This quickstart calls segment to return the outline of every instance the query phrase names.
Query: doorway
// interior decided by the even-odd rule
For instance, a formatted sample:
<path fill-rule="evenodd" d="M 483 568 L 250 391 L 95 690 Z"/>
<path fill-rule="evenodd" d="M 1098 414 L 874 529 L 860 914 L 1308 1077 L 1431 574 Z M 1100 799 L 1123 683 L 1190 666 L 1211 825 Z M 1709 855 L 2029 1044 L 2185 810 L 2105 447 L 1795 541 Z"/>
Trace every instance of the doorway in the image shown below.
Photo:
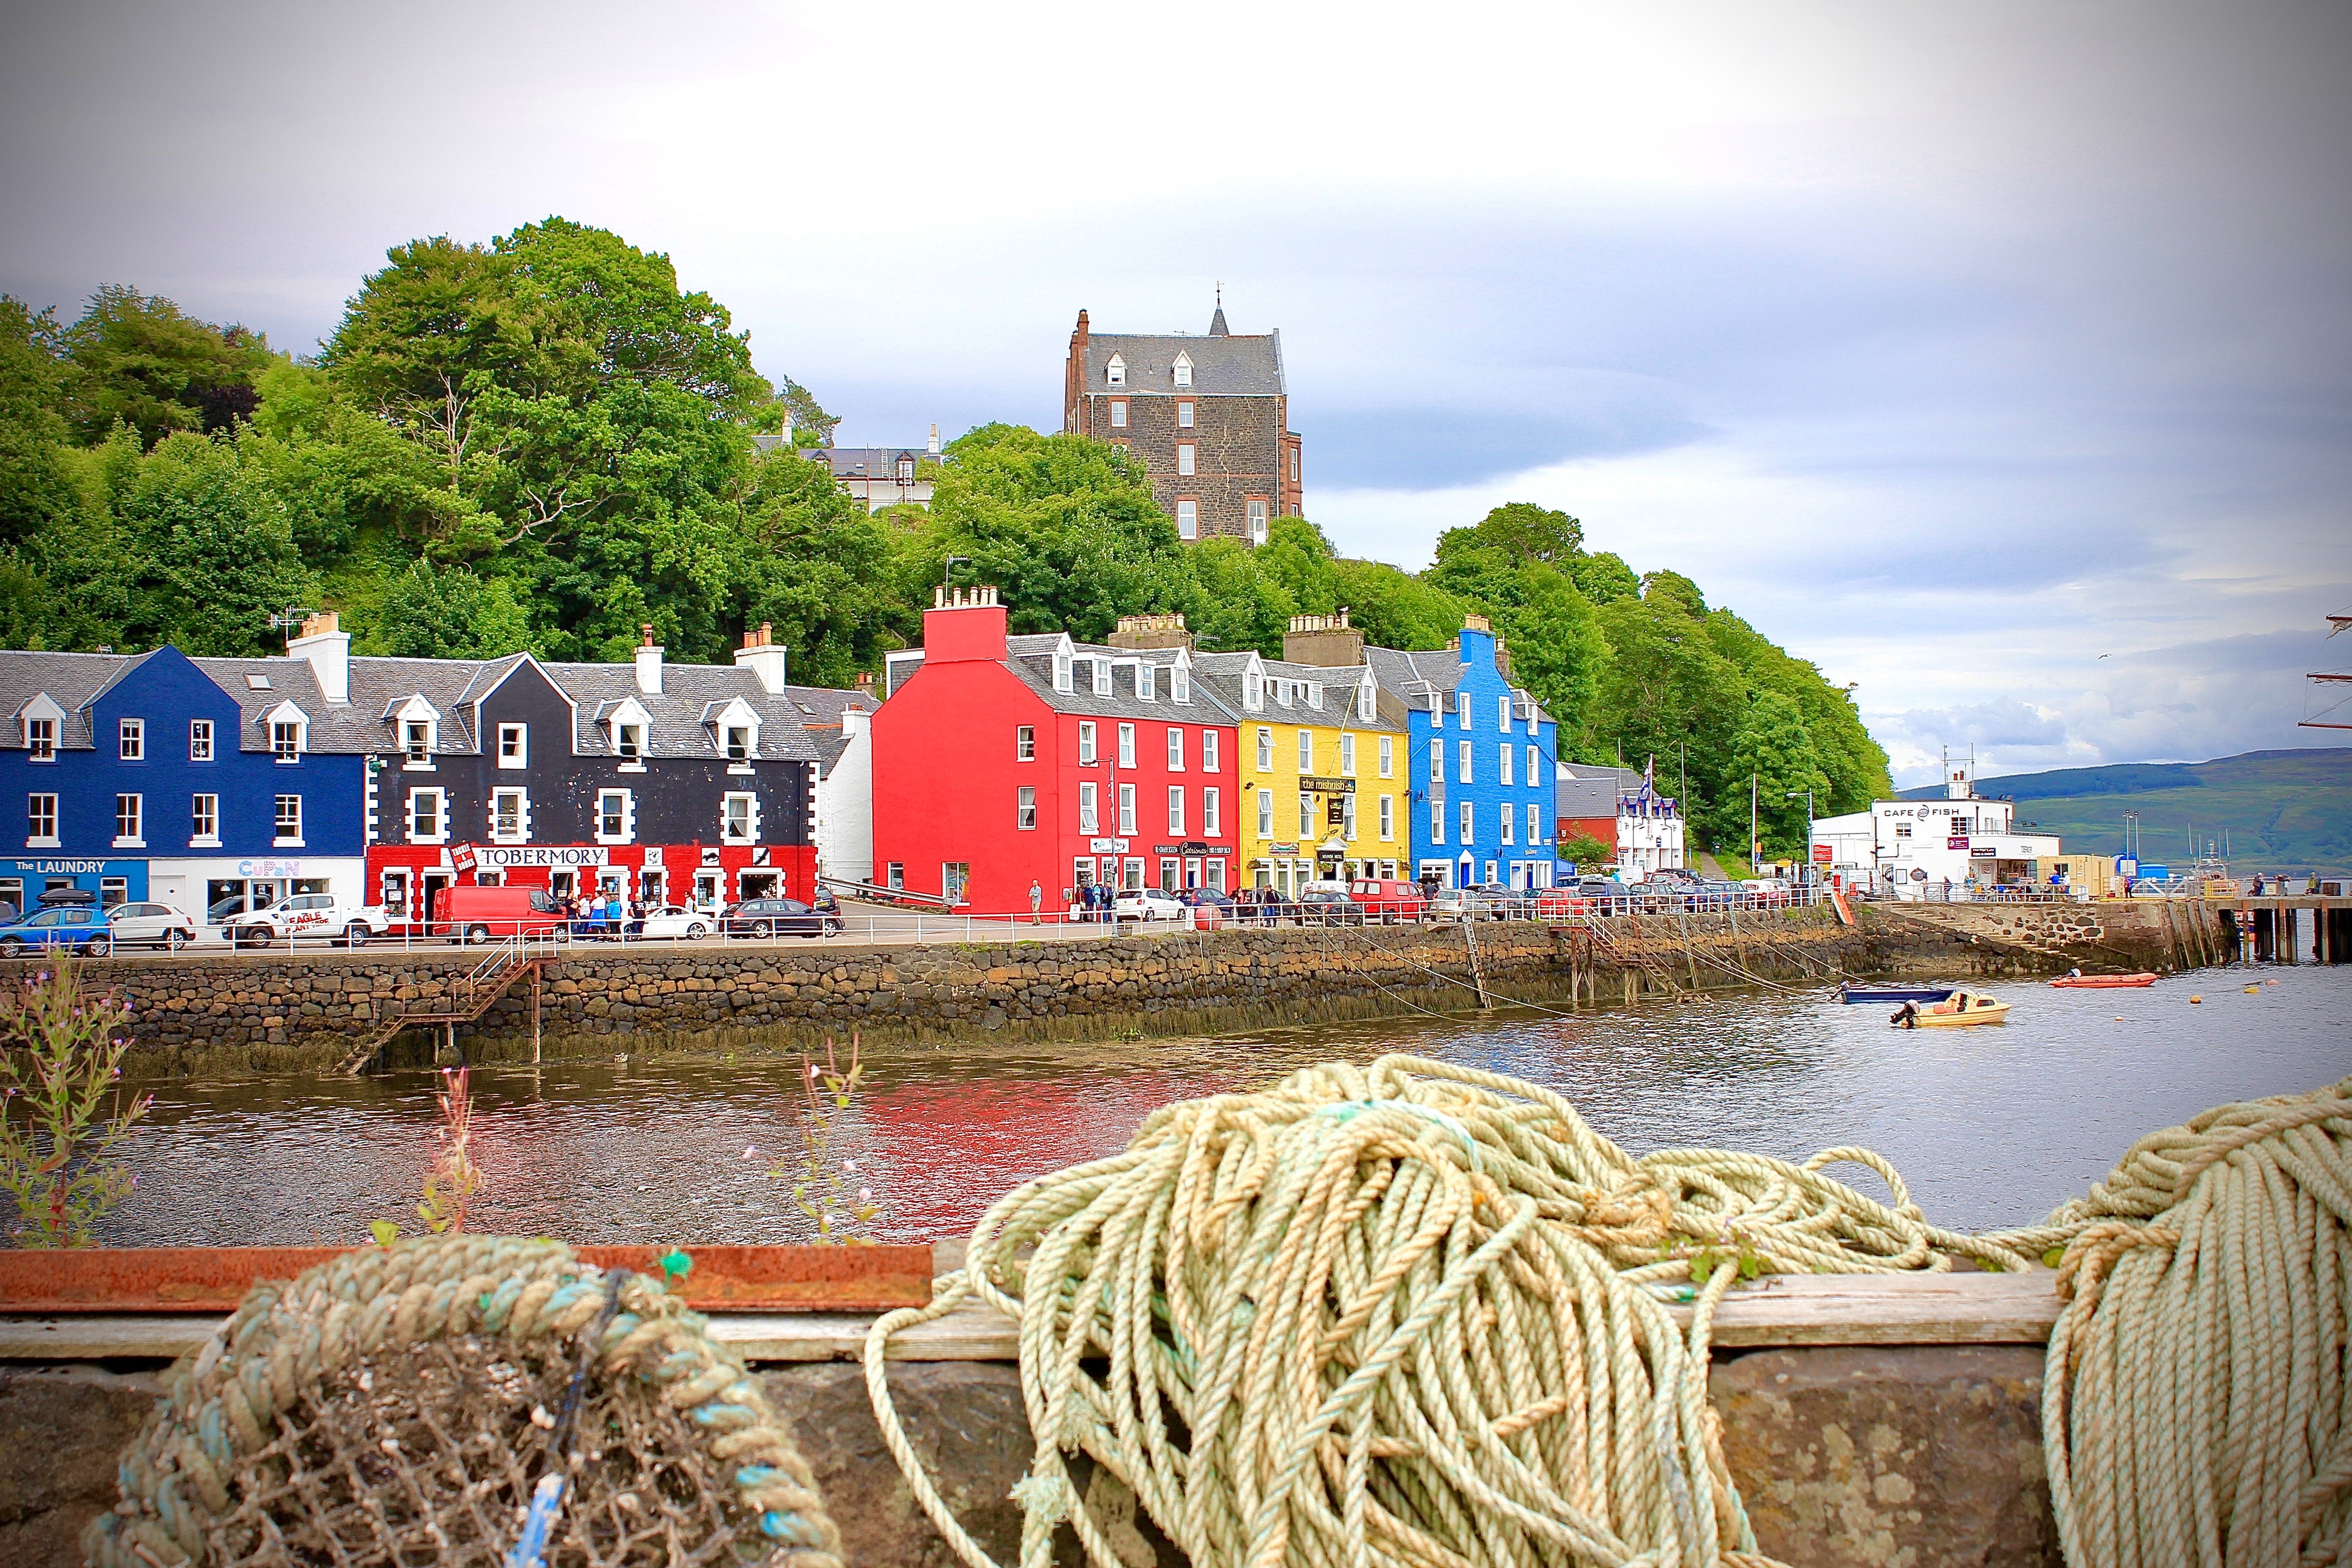
<path fill-rule="evenodd" d="M 429 922 L 436 917 L 439 896 L 442 890 L 451 885 L 454 878 L 450 872 L 427 870 L 420 873 L 421 907 L 416 916 L 419 920 Z"/>

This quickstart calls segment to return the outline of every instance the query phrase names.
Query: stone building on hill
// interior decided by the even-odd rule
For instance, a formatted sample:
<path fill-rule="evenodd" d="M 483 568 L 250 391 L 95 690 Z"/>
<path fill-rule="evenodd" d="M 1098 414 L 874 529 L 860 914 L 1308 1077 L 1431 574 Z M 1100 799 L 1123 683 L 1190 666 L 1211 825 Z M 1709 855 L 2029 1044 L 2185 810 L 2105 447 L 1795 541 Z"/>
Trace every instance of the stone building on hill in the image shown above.
<path fill-rule="evenodd" d="M 1287 400 L 1278 331 L 1262 336 L 1232 334 L 1220 303 L 1206 334 L 1094 334 L 1084 309 L 1079 311 L 1066 363 L 1065 431 L 1129 447 L 1144 459 L 1156 500 L 1188 541 L 1223 536 L 1265 542 L 1272 517 L 1302 513 L 1302 439 L 1287 429 Z"/>

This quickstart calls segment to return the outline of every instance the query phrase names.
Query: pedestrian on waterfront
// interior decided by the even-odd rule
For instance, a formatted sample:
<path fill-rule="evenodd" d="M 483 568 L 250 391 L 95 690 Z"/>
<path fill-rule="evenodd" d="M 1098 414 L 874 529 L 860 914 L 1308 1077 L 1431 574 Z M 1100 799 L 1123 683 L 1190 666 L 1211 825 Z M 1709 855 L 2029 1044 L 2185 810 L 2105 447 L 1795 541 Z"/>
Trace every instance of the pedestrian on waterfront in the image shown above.
<path fill-rule="evenodd" d="M 1029 890 L 1029 902 L 1031 910 L 1033 925 L 1042 924 L 1042 904 L 1043 891 L 1040 884 L 1034 877 Z"/>

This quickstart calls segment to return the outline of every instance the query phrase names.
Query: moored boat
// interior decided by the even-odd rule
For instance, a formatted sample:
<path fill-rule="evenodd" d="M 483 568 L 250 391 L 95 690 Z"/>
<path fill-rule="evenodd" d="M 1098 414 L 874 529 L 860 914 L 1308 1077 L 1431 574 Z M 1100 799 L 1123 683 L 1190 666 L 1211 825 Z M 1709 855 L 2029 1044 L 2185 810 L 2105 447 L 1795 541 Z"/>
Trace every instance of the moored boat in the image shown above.
<path fill-rule="evenodd" d="M 2073 974 L 2050 981 L 2051 986 L 2057 988 L 2141 988 L 2152 985 L 2158 977 L 2155 973 L 2145 972 L 2128 974 L 2099 975 Z"/>
<path fill-rule="evenodd" d="M 1928 1003 L 1944 1001 L 1953 994 L 1950 987 L 1916 986 L 1871 986 L 1844 984 L 1839 987 L 1839 1000 L 1843 1003 Z"/>
<path fill-rule="evenodd" d="M 1990 996 L 1960 991 L 1952 994 L 1949 999 L 1923 1007 L 1908 1004 L 1895 1014 L 1889 1022 L 1896 1027 L 1948 1027 L 2004 1023 L 2011 1005 Z"/>

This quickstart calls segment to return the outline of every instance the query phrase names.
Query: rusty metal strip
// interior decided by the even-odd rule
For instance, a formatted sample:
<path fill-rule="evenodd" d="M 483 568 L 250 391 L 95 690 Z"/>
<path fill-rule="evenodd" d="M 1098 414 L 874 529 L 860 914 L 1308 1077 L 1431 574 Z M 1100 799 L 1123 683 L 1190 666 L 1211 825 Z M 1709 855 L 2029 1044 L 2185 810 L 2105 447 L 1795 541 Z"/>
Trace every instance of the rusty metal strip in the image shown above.
<path fill-rule="evenodd" d="M 233 1310 L 257 1281 L 287 1279 L 352 1249 L 325 1247 L 181 1247 L 0 1251 L 0 1314 L 50 1314 L 98 1312 L 224 1312 Z M 882 1310 L 928 1303 L 932 1272 L 929 1245 L 857 1247 L 710 1246 L 682 1248 L 693 1261 L 680 1286 L 688 1305 L 701 1310 L 779 1312 Z M 574 1248 L 583 1261 L 660 1277 L 667 1247 L 583 1246 Z"/>

